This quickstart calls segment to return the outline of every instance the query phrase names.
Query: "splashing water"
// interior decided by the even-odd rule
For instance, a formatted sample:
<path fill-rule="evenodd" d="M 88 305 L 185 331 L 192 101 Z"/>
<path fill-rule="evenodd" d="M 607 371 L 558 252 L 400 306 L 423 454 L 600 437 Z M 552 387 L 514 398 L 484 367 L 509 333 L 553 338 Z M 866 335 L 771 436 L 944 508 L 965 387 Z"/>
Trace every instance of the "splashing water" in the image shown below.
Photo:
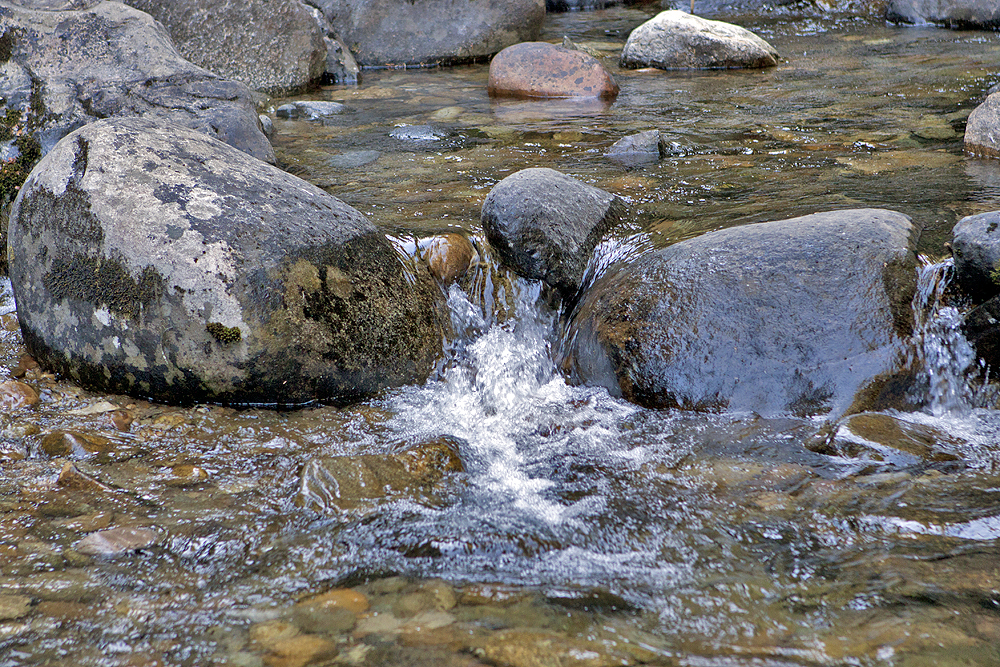
<path fill-rule="evenodd" d="M 914 336 L 917 358 L 921 362 L 929 384 L 929 411 L 936 417 L 948 415 L 959 416 L 967 414 L 972 407 L 974 395 L 970 383 L 977 373 L 975 352 L 962 333 L 963 314 L 955 306 L 945 305 L 944 293 L 954 274 L 954 264 L 951 258 L 934 265 L 921 256 L 923 263 L 918 275 L 917 290 L 912 304 L 915 318 Z"/>

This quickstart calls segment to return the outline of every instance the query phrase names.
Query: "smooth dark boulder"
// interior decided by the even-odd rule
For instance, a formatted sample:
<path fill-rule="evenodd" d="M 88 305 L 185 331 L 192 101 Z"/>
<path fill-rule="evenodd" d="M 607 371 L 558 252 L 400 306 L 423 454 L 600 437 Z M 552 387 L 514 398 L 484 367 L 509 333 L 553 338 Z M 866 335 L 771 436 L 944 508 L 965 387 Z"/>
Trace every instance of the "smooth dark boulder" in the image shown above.
<path fill-rule="evenodd" d="M 249 88 L 273 95 L 289 95 L 321 81 L 327 66 L 327 46 L 322 29 L 310 9 L 297 0 L 127 0 L 126 4 L 146 12 L 164 25 L 184 58 L 223 77 L 246 84 Z"/>
<path fill-rule="evenodd" d="M 962 218 L 953 229 L 952 249 L 957 283 L 963 292 L 976 303 L 981 303 L 1000 294 L 1000 210 Z"/>
<path fill-rule="evenodd" d="M 597 59 L 585 52 L 543 42 L 524 42 L 505 48 L 491 60 L 487 89 L 490 97 L 540 98 L 595 98 L 605 100 L 614 100 L 619 92 L 619 86 L 612 76 Z"/>
<path fill-rule="evenodd" d="M 620 222 L 625 211 L 625 205 L 618 197 L 554 170 L 546 168 L 528 168 L 507 177 L 492 188 L 483 205 L 481 219 L 486 237 L 503 262 L 525 278 L 541 280 L 560 291 L 565 298 L 573 298 L 579 289 L 593 249 L 611 227 Z"/>
<path fill-rule="evenodd" d="M 1000 4 L 993 0 L 890 0 L 886 12 L 887 19 L 892 22 L 914 24 L 930 23 L 947 27 L 969 29 L 984 28 L 991 29 L 1000 27 Z"/>
<path fill-rule="evenodd" d="M 907 216 L 887 210 L 863 209 L 820 213 L 788 220 L 755 224 L 715 231 L 662 249 L 611 271 L 595 283 L 582 298 L 569 326 L 566 365 L 584 381 L 605 386 L 613 393 L 645 406 L 711 410 L 754 411 L 764 416 L 788 414 L 838 416 L 871 408 L 885 398 L 883 391 L 903 363 L 904 349 L 913 327 L 911 305 L 916 280 L 913 225 Z"/>
<path fill-rule="evenodd" d="M 45 153 L 70 132 L 97 119 L 122 116 L 144 116 L 196 129 L 266 161 L 274 163 L 274 153 L 262 130 L 248 87 L 222 78 L 183 59 L 160 24 L 156 23 L 149 15 L 116 2 L 69 3 L 84 9 L 61 11 L 41 11 L 0 0 L 0 44 L 6 57 L 0 68 L 0 94 L 8 106 L 28 113 L 27 125 Z"/>
<path fill-rule="evenodd" d="M 395 0 L 311 0 L 328 19 L 333 29 L 348 46 L 361 66 L 443 64 L 467 61 L 491 55 L 512 44 L 537 38 L 545 15 L 545 0 L 422 0 L 415 2 L 399 2 Z"/>
<path fill-rule="evenodd" d="M 440 352 L 448 314 L 441 313 L 441 293 L 427 273 L 405 267 L 395 249 L 364 215 L 316 187 L 193 130 L 141 117 L 94 122 L 63 139 L 39 164 L 15 201 L 10 220 L 10 274 L 22 333 L 29 351 L 42 365 L 97 391 L 129 394 L 174 403 L 208 401 L 235 404 L 293 405 L 366 396 L 386 387 L 425 380 Z"/>
<path fill-rule="evenodd" d="M 985 100 L 972 111 L 967 120 L 964 141 L 965 150 L 973 156 L 987 158 L 1000 158 L 1000 93 L 992 93 Z"/>
<path fill-rule="evenodd" d="M 654 67 L 663 69 L 771 68 L 777 64 L 778 53 L 771 45 L 753 33 L 741 27 L 728 23 L 704 19 L 678 10 L 669 10 L 660 13 L 631 32 L 621 54 L 620 65 L 627 68 Z"/>

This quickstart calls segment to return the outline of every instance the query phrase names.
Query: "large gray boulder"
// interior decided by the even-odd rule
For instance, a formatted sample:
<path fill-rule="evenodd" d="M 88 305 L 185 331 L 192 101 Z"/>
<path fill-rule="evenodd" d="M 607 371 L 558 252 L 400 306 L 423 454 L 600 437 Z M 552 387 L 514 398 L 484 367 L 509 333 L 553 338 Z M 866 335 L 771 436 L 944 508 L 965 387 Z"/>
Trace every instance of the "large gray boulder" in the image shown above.
<path fill-rule="evenodd" d="M 320 81 L 326 69 L 327 48 L 321 28 L 310 9 L 297 0 L 127 0 L 126 4 L 146 12 L 164 25 L 184 58 L 221 76 L 246 84 L 249 88 L 278 96 L 292 94 Z"/>
<path fill-rule="evenodd" d="M 649 254 L 600 278 L 581 300 L 570 326 L 567 362 L 584 381 L 605 386 L 613 393 L 645 406 L 754 411 L 764 416 L 787 414 L 836 416 L 877 406 L 897 384 L 893 374 L 901 368 L 905 344 L 912 331 L 911 301 L 916 279 L 913 228 L 908 216 L 885 210 L 865 209 L 830 212 L 715 231 Z"/>
<path fill-rule="evenodd" d="M 660 13 L 631 32 L 621 55 L 620 66 L 628 68 L 653 67 L 664 69 L 753 68 L 773 67 L 777 64 L 778 53 L 771 45 L 750 31 L 732 24 L 700 18 L 679 10 L 669 10 Z"/>
<path fill-rule="evenodd" d="M 976 157 L 989 158 L 995 158 L 1000 157 L 1000 93 L 993 93 L 988 96 L 985 101 L 975 108 L 967 119 L 964 141 L 965 150 Z"/>
<path fill-rule="evenodd" d="M 299 404 L 315 401 L 349 399 L 426 378 L 441 348 L 447 315 L 440 312 L 440 292 L 426 272 L 404 266 L 397 252 L 364 215 L 316 187 L 193 130 L 141 117 L 94 122 L 66 137 L 35 168 L 15 202 L 9 223 L 10 275 L 25 344 L 40 364 L 95 390 L 129 394 L 174 403 L 209 401 L 237 404 Z"/>
<path fill-rule="evenodd" d="M 481 220 L 486 237 L 504 263 L 523 277 L 544 281 L 561 292 L 565 298 L 572 299 L 579 289 L 593 249 L 611 227 L 620 222 L 626 207 L 618 197 L 554 170 L 546 168 L 528 168 L 506 177 L 491 190 L 482 207 Z"/>
<path fill-rule="evenodd" d="M 412 2 L 397 0 L 311 0 L 311 4 L 321 9 L 338 35 L 344 40 L 362 66 L 446 63 L 466 61 L 491 55 L 512 44 L 537 39 L 545 14 L 545 0 L 416 0 Z"/>
<path fill-rule="evenodd" d="M 955 28 L 993 28 L 1000 27 L 1000 4 L 995 0 L 890 0 L 887 9 L 887 17 L 889 21 L 916 24 L 930 23 Z"/>
<path fill-rule="evenodd" d="M 976 303 L 980 303 L 1000 294 L 1000 210 L 962 218 L 953 229 L 952 249 L 957 282 L 963 291 Z"/>
<path fill-rule="evenodd" d="M 275 154 L 262 131 L 249 89 L 245 85 L 224 79 L 183 59 L 160 24 L 147 14 L 116 2 L 89 2 L 82 0 L 66 3 L 39 1 L 22 3 L 44 7 L 74 6 L 74 10 L 48 11 L 0 0 L 0 93 L 8 107 L 21 109 L 29 116 L 27 124 L 45 154 L 62 138 L 80 126 L 98 119 L 119 116 L 146 116 L 200 130 L 260 159 L 273 163 Z"/>

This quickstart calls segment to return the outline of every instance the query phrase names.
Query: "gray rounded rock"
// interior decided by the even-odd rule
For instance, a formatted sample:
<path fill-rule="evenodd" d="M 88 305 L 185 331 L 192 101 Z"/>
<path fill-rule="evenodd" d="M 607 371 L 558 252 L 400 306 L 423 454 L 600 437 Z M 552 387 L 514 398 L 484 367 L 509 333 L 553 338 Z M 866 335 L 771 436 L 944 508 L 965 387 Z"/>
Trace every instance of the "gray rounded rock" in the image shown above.
<path fill-rule="evenodd" d="M 976 302 L 980 303 L 1000 294 L 1000 211 L 994 211 L 964 218 L 957 223 L 953 230 L 952 250 L 954 258 L 956 278 L 962 290 Z"/>
<path fill-rule="evenodd" d="M 148 13 L 163 24 L 186 59 L 226 78 L 242 82 L 252 89 L 275 95 L 288 95 L 320 81 L 326 69 L 327 49 L 323 32 L 309 8 L 297 0 L 242 0 L 236 3 L 229 0 L 127 0 L 127 4 Z"/>
<path fill-rule="evenodd" d="M 358 64 L 362 66 L 445 63 L 466 61 L 491 55 L 513 44 L 536 39 L 545 16 L 545 0 L 422 0 L 418 2 L 399 2 L 395 0 L 315 0 L 310 3 L 321 9 L 335 31 L 355 55 Z"/>
<path fill-rule="evenodd" d="M 1000 93 L 993 93 L 988 96 L 985 101 L 976 107 L 969 116 L 967 120 L 964 141 L 965 150 L 976 157 L 993 158 L 1000 158 Z"/>
<path fill-rule="evenodd" d="M 0 73 L 0 93 L 8 106 L 23 109 L 44 154 L 75 128 L 104 117 L 145 116 L 194 128 L 266 161 L 274 162 L 273 149 L 261 130 L 249 89 L 245 85 L 224 79 L 183 59 L 160 24 L 147 14 L 116 2 L 73 2 L 50 8 L 46 2 L 33 2 L 38 9 L 0 2 L 0 34 L 8 57 Z M 42 11 L 55 7 L 66 11 Z"/>
<path fill-rule="evenodd" d="M 620 66 L 628 68 L 653 67 L 664 69 L 753 68 L 773 67 L 777 64 L 778 53 L 771 45 L 750 31 L 732 24 L 704 19 L 678 10 L 663 11 L 631 32 L 621 55 Z"/>
<path fill-rule="evenodd" d="M 529 168 L 506 177 L 490 191 L 483 205 L 481 218 L 486 236 L 503 261 L 525 278 L 541 280 L 560 291 L 564 297 L 572 298 L 578 291 L 593 249 L 611 227 L 620 222 L 626 207 L 618 197 L 554 170 L 546 168 Z"/>
<path fill-rule="evenodd" d="M 613 393 L 645 406 L 711 410 L 754 411 L 765 416 L 825 414 L 834 417 L 875 406 L 895 386 L 890 378 L 902 371 L 905 344 L 912 331 L 911 301 L 917 279 L 911 219 L 893 211 L 863 209 L 820 213 L 793 219 L 748 225 L 713 232 L 658 250 L 605 275 L 582 297 L 569 328 L 567 361 L 583 381 L 605 386 Z"/>
<path fill-rule="evenodd" d="M 889 0 L 886 14 L 888 21 L 916 24 L 930 23 L 955 28 L 986 28 L 991 29 L 1000 26 L 1000 5 L 994 0 Z"/>
<path fill-rule="evenodd" d="M 139 118 L 95 122 L 66 137 L 38 165 L 22 189 L 10 216 L 10 275 L 25 343 L 38 362 L 95 390 L 130 394 L 175 403 L 210 401 L 238 404 L 301 404 L 313 401 L 349 399 L 426 378 L 441 350 L 443 330 L 440 294 L 427 274 L 406 267 L 387 240 L 361 213 L 312 185 L 192 130 Z"/>

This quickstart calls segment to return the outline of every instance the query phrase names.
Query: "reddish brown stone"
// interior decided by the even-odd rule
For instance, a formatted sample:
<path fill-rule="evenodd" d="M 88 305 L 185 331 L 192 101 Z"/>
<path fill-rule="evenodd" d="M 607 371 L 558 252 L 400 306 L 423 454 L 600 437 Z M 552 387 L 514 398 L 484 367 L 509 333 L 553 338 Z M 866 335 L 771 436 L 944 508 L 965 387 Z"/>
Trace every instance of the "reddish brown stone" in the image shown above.
<path fill-rule="evenodd" d="M 525 42 L 508 47 L 496 55 L 491 62 L 488 84 L 488 94 L 493 97 L 546 98 L 560 98 L 575 97 L 611 100 L 617 96 L 620 88 L 609 72 L 594 58 L 586 53 L 543 42 Z"/>

